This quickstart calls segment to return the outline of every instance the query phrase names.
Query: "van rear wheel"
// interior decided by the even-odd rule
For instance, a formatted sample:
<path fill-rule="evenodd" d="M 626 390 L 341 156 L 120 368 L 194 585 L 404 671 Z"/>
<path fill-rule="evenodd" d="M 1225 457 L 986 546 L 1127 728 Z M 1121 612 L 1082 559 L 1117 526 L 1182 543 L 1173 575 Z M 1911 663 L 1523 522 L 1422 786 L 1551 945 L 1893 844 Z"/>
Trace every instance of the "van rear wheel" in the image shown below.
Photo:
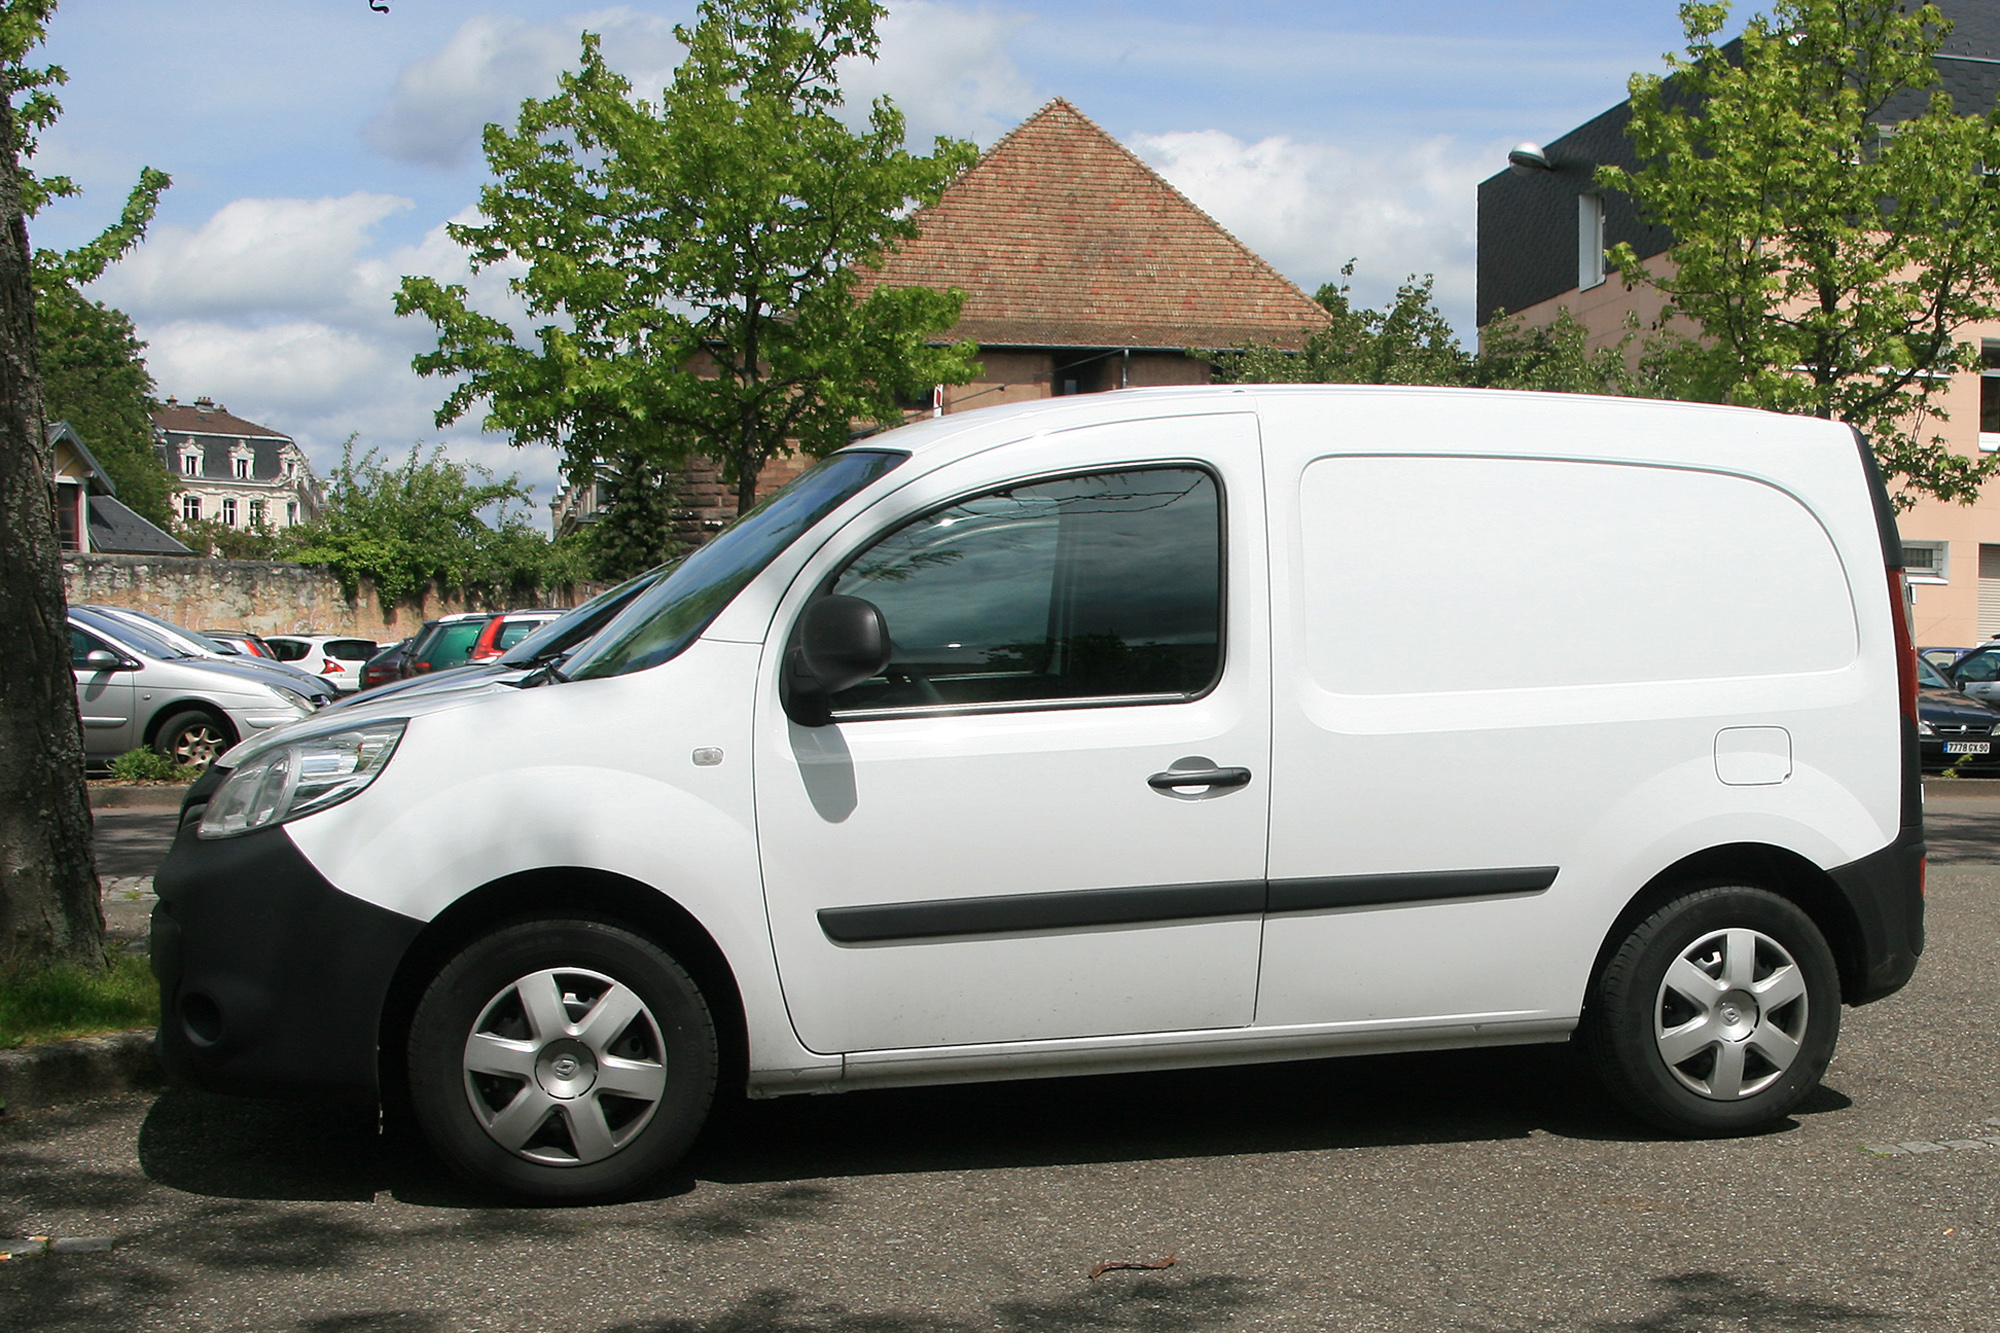
<path fill-rule="evenodd" d="M 1765 890 L 1721 885 L 1689 893 L 1656 910 L 1636 927 L 1602 970 L 1585 1018 L 1583 1034 L 1601 1081 L 1632 1113 L 1671 1132 L 1689 1136 L 1721 1136 L 1756 1131 L 1786 1116 L 1816 1087 L 1830 1060 L 1838 1033 L 1840 990 L 1836 964 L 1821 932 L 1796 905 Z"/>
<path fill-rule="evenodd" d="M 476 941 L 445 966 L 424 994 L 413 1017 L 408 1047 L 410 1091 L 418 1123 L 433 1148 L 460 1174 L 478 1183 L 550 1202 L 598 1201 L 630 1195 L 679 1158 L 704 1123 L 716 1084 L 717 1044 L 710 1010 L 687 972 L 650 941 L 605 922 L 571 919 L 536 919 L 510 924 Z"/>

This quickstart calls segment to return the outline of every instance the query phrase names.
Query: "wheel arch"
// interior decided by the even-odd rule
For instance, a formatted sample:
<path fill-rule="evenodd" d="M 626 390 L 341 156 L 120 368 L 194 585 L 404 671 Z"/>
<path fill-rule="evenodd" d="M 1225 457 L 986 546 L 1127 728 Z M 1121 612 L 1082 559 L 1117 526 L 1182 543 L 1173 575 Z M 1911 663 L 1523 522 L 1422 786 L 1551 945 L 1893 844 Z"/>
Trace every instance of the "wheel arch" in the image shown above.
<path fill-rule="evenodd" d="M 1838 883 L 1823 869 L 1794 851 L 1768 844 L 1744 842 L 1719 845 L 1688 855 L 1661 870 L 1626 903 L 1606 934 L 1591 969 L 1589 993 L 1594 993 L 1599 975 L 1633 929 L 1649 915 L 1670 900 L 1694 889 L 1720 885 L 1739 885 L 1764 889 L 1793 903 L 1812 920 L 1826 940 L 1838 967 L 1843 1001 L 1855 1005 L 1866 988 L 1868 971 L 1862 926 Z"/>
<path fill-rule="evenodd" d="M 153 746 L 161 730 L 167 721 L 184 712 L 200 712 L 217 721 L 233 746 L 243 740 L 239 729 L 224 709 L 207 700 L 196 697 L 171 701 L 158 707 L 147 720 L 141 740 L 142 745 L 149 748 Z"/>
<path fill-rule="evenodd" d="M 550 867 L 507 875 L 463 896 L 432 920 L 404 952 L 384 999 L 378 1033 L 378 1074 L 385 1106 L 401 1112 L 409 1106 L 406 1049 L 410 1022 L 424 991 L 441 967 L 477 937 L 510 920 L 553 913 L 602 920 L 640 934 L 666 951 L 690 973 L 710 1007 L 719 1046 L 718 1086 L 739 1089 L 747 1083 L 748 1053 L 747 1029 L 740 987 L 723 953 L 709 931 L 670 895 L 630 877 L 592 867 Z"/>

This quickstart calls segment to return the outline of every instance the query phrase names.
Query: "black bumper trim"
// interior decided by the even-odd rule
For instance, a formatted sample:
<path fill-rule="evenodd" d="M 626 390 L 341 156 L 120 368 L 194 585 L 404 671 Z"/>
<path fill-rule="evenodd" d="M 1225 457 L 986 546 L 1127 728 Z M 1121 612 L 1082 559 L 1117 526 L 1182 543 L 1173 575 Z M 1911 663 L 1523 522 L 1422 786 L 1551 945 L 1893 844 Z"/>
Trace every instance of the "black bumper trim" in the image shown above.
<path fill-rule="evenodd" d="M 1848 1004 L 1859 1005 L 1883 998 L 1902 988 L 1911 977 L 1925 945 L 1924 904 L 1922 883 L 1925 848 L 1922 824 L 1904 828 L 1896 840 L 1875 853 L 1828 871 L 1852 911 L 1858 931 L 1858 954 L 1843 997 Z"/>
<path fill-rule="evenodd" d="M 178 1081 L 211 1091 L 248 1096 L 320 1097 L 368 1104 L 378 1097 L 377 1046 L 383 1003 L 396 968 L 425 923 L 361 901 L 337 889 L 315 870 L 281 826 L 230 839 L 203 841 L 186 819 L 154 883 L 160 898 L 153 917 L 152 966 L 161 987 L 162 1017 L 158 1046 L 163 1063 Z"/>

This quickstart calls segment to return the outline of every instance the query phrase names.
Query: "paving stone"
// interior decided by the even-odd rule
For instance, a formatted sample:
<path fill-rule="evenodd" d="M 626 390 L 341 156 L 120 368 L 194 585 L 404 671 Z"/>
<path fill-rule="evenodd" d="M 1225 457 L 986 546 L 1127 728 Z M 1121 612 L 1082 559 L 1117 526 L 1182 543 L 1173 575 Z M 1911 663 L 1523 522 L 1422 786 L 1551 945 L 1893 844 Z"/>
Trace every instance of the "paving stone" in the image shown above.
<path fill-rule="evenodd" d="M 1988 1146 L 1984 1141 L 1977 1139 L 1953 1139 L 1942 1141 L 1944 1147 L 1955 1149 L 1970 1149 L 1983 1150 Z"/>
<path fill-rule="evenodd" d="M 1894 1144 L 1871 1143 L 1860 1145 L 1863 1151 L 1873 1154 L 1884 1156 L 1907 1155 L 1909 1151 L 1907 1148 Z"/>
<path fill-rule="evenodd" d="M 1940 1144 L 1927 1141 L 1906 1141 L 1900 1145 L 1905 1151 L 1913 1153 L 1924 1153 L 1937 1152 L 1947 1150 Z"/>
<path fill-rule="evenodd" d="M 50 1253 L 59 1254 L 102 1252 L 114 1249 L 115 1237 L 66 1237 L 53 1239 L 49 1242 L 48 1249 Z"/>

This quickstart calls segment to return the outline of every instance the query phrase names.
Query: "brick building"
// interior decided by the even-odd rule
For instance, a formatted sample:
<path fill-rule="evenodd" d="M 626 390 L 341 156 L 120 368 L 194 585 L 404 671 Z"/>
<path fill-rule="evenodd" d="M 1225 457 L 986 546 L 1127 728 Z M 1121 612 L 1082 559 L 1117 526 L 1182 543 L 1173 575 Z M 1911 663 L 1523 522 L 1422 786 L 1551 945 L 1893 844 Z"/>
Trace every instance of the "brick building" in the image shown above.
<path fill-rule="evenodd" d="M 960 319 L 939 341 L 978 343 L 980 369 L 973 383 L 936 388 L 932 405 L 913 409 L 913 416 L 1127 387 L 1209 383 L 1210 363 L 1200 354 L 1257 344 L 1295 350 L 1328 319 L 1322 308 L 1071 104 L 1056 98 L 1010 132 L 918 215 L 919 235 L 889 254 L 881 270 L 863 274 L 858 296 L 878 285 L 957 288 L 966 293 Z M 711 465 L 696 465 L 683 481 L 687 532 L 712 530 L 734 515 L 734 498 Z M 567 487 L 554 501 L 558 534 L 590 519 L 602 498 L 593 487 Z M 759 477 L 759 492 L 775 490 L 802 469 L 795 459 L 773 461 Z"/>

